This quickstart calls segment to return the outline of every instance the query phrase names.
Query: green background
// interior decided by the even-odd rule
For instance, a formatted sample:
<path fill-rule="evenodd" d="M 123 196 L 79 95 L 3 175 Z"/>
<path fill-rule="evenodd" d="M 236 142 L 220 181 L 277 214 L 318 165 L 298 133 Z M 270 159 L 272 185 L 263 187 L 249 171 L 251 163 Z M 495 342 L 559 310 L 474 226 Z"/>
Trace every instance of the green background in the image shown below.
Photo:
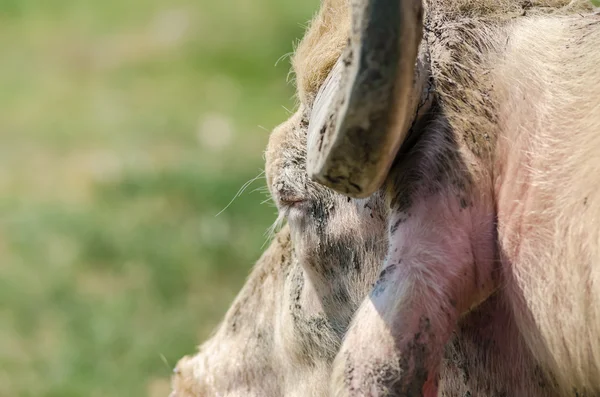
<path fill-rule="evenodd" d="M 240 287 L 267 240 L 266 232 L 277 212 L 264 192 L 265 178 L 258 179 L 218 217 L 243 184 L 260 174 L 264 166 L 263 153 L 270 129 L 287 118 L 294 104 L 292 83 L 286 83 L 290 60 L 275 61 L 291 51 L 319 1 L 241 0 L 0 0 L 0 396 L 167 396 L 171 369 L 182 355 L 192 353 L 199 342 L 210 334 Z"/>

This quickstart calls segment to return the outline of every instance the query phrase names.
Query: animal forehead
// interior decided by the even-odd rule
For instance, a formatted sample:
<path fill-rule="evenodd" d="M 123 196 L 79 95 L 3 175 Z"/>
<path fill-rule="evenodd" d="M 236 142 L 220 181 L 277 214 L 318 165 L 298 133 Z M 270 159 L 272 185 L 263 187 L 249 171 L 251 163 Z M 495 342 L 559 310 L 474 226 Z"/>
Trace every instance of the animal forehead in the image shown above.
<path fill-rule="evenodd" d="M 319 11 L 310 23 L 305 35 L 298 45 L 292 60 L 292 65 L 295 72 L 298 96 L 302 103 L 306 105 L 311 105 L 318 90 L 341 54 L 348 40 L 351 22 L 350 0 L 323 0 Z M 588 10 L 592 8 L 590 0 L 534 0 L 528 1 L 514 0 L 423 0 L 426 15 L 430 13 L 442 14 L 449 19 L 468 17 L 485 17 L 500 18 L 521 15 L 524 9 L 551 10 L 555 12 L 560 9 L 570 12 Z"/>
<path fill-rule="evenodd" d="M 529 0 L 525 1 L 521 0 L 424 0 L 425 6 L 431 10 L 440 11 L 450 16 L 460 16 L 471 17 L 486 16 L 494 14 L 509 14 L 527 9 L 545 8 L 556 9 L 568 6 L 574 9 L 589 8 L 589 0 Z"/>
<path fill-rule="evenodd" d="M 310 23 L 309 27 L 295 52 L 292 63 L 296 78 L 297 89 L 299 98 L 303 104 L 310 104 L 314 98 L 320 86 L 339 57 L 345 47 L 349 33 L 350 25 L 350 9 L 348 0 L 323 0 L 319 11 Z"/>

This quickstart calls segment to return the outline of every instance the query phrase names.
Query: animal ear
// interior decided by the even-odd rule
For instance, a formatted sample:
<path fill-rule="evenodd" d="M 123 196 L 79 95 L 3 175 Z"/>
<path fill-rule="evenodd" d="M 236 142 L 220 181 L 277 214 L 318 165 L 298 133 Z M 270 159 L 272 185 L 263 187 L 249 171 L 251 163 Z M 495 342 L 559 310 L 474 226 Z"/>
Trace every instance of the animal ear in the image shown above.
<path fill-rule="evenodd" d="M 352 14 L 352 26 L 347 47 L 321 88 L 315 100 L 310 118 L 308 134 L 307 172 L 310 178 L 339 192 L 358 198 L 369 196 L 382 185 L 402 143 L 406 138 L 421 92 L 415 85 L 415 65 L 422 36 L 422 5 L 420 0 L 351 0 Z"/>

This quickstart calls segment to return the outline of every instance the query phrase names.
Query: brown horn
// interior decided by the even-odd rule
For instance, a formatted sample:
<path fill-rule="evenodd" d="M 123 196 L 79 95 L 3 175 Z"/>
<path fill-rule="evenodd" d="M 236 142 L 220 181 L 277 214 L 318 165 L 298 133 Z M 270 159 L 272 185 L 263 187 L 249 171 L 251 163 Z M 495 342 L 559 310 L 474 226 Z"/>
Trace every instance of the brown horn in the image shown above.
<path fill-rule="evenodd" d="M 351 0 L 352 14 L 352 26 L 347 47 L 318 94 L 310 117 L 307 162 L 307 172 L 310 178 L 335 190 L 353 197 L 367 197 L 382 185 L 400 146 L 406 137 L 422 91 L 415 87 L 415 65 L 422 36 L 422 20 L 423 8 L 420 0 Z"/>

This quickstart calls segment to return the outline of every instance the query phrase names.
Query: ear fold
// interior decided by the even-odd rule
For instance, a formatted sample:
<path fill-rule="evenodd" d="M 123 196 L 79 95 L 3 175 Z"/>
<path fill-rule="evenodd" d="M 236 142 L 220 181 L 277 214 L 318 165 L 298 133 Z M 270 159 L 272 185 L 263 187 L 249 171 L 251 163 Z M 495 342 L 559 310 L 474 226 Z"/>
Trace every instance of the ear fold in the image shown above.
<path fill-rule="evenodd" d="M 307 160 L 307 172 L 310 178 L 337 191 L 358 198 L 369 196 L 382 185 L 400 146 L 406 137 L 421 93 L 420 88 L 415 87 L 415 64 L 422 35 L 422 5 L 420 0 L 351 0 L 352 14 L 352 26 L 348 46 L 327 78 L 315 100 L 310 119 Z"/>

